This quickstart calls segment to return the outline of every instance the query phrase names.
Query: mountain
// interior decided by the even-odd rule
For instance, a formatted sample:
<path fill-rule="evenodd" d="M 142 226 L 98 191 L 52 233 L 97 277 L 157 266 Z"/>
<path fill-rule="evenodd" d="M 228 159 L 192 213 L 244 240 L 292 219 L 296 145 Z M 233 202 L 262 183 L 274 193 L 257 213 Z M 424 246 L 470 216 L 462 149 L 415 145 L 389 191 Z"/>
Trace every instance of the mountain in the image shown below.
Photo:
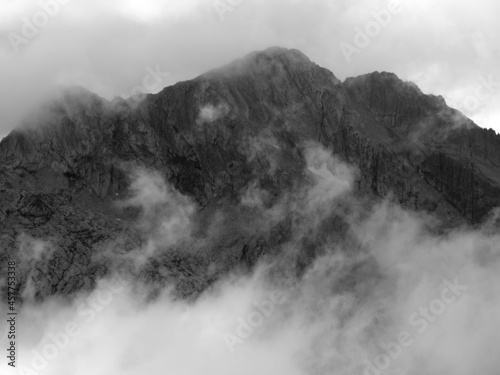
<path fill-rule="evenodd" d="M 0 142 L 0 260 L 17 259 L 20 263 L 19 294 L 40 299 L 52 294 L 71 294 L 82 289 L 90 289 L 118 263 L 142 280 L 159 288 L 172 282 L 179 296 L 194 296 L 231 269 L 250 267 L 265 255 L 283 256 L 298 223 L 305 225 L 305 213 L 286 214 L 275 220 L 264 220 L 277 206 L 290 208 L 292 196 L 315 178 L 307 169 L 307 145 L 318 145 L 355 169 L 353 184 L 355 198 L 336 203 L 338 210 L 322 216 L 315 232 L 300 239 L 300 250 L 294 261 L 299 273 L 320 251 L 326 237 L 340 241 L 352 241 L 344 213 L 357 204 L 363 206 L 387 198 L 407 209 L 430 214 L 440 220 L 436 230 L 481 223 L 492 209 L 500 204 L 500 134 L 479 127 L 459 112 L 447 106 L 443 98 L 424 94 L 412 83 L 404 82 L 392 73 L 376 72 L 342 81 L 295 49 L 272 48 L 252 54 L 186 82 L 180 82 L 140 101 L 116 99 L 110 102 L 82 88 L 68 88 Z M 157 204 L 137 203 L 132 196 L 144 184 L 164 193 L 170 198 Z M 126 263 L 127 254 L 146 252 L 152 242 L 156 250 L 139 265 Z M 188 239 L 170 241 L 182 228 L 175 225 L 180 217 L 192 228 Z M 241 203 L 251 189 L 261 192 L 260 209 Z M 255 230 L 263 219 L 268 227 Z M 168 182 L 167 188 L 161 185 L 162 178 Z M 163 237 L 166 225 L 169 237 Z"/>

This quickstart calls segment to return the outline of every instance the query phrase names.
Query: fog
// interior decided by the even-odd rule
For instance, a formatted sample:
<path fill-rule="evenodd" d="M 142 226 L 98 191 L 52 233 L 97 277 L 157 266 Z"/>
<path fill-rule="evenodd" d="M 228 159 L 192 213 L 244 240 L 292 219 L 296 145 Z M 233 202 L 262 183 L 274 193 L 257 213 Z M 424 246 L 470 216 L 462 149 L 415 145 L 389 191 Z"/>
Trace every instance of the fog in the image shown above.
<path fill-rule="evenodd" d="M 357 173 L 356 169 L 338 160 L 317 144 L 303 145 L 306 157 L 305 173 L 309 173 L 312 183 L 287 194 L 270 207 L 263 204 L 257 188 L 242 197 L 242 204 L 250 204 L 267 219 L 251 230 L 266 232 L 270 224 L 291 216 L 295 221 L 292 236 L 283 248 L 283 255 L 264 257 L 249 274 L 236 271 L 221 278 L 194 300 L 179 299 L 167 285 L 156 299 L 149 298 L 148 285 L 129 275 L 124 267 L 118 267 L 91 292 L 80 293 L 73 298 L 51 297 L 40 304 L 27 298 L 19 312 L 18 371 L 10 373 L 63 375 L 96 374 L 115 375 L 169 373 L 190 375 L 201 374 L 371 374 L 497 374 L 500 364 L 496 346 L 500 338 L 500 237 L 494 220 L 474 229 L 463 228 L 439 234 L 432 230 L 438 220 L 422 213 L 407 212 L 387 199 L 367 208 L 355 203 L 357 209 L 341 210 L 348 201 L 356 202 L 352 187 Z M 173 247 L 181 241 L 191 241 L 192 214 L 196 208 L 193 203 L 170 186 L 154 171 L 132 170 L 131 198 L 119 204 L 143 207 L 138 226 L 150 235 L 151 252 L 141 248 L 111 259 L 117 265 L 124 259 L 140 268 L 145 259 L 165 250 L 165 241 Z M 320 223 L 335 213 L 341 214 L 348 224 L 353 241 L 326 241 L 324 251 L 299 275 L 293 272 L 294 255 L 302 252 L 300 240 L 313 235 Z M 48 245 L 25 237 L 22 244 L 25 263 L 43 257 Z"/>
<path fill-rule="evenodd" d="M 452 107 L 456 107 L 483 127 L 500 130 L 498 109 L 500 70 L 497 38 L 500 32 L 497 17 L 500 4 L 494 0 L 479 0 L 473 3 L 460 3 L 450 0 L 409 0 L 402 2 L 402 10 L 388 16 L 386 12 L 391 1 L 263 0 L 215 1 L 183 0 L 70 1 L 66 0 L 0 0 L 0 30 L 3 36 L 0 43 L 0 136 L 6 135 L 23 117 L 28 110 L 38 104 L 55 85 L 80 85 L 108 99 L 118 96 L 128 97 L 138 92 L 156 92 L 176 82 L 189 79 L 254 51 L 276 46 L 299 49 L 317 63 L 333 72 L 339 79 L 375 71 L 392 71 L 404 80 L 414 81 L 424 92 L 443 96 Z M 359 50 L 347 59 L 341 47 L 344 42 Z M 374 28 L 370 37 L 357 44 L 359 30 L 364 33 L 370 26 Z M 375 14 L 383 14 L 386 20 L 374 26 Z"/>

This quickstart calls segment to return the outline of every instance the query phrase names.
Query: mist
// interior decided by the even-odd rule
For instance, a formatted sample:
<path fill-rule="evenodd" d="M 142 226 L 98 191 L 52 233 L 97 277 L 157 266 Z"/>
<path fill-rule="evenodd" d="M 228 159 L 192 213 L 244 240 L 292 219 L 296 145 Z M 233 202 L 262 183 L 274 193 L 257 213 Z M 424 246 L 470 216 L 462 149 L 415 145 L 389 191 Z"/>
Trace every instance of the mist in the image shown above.
<path fill-rule="evenodd" d="M 293 233 L 279 255 L 263 257 L 248 273 L 236 270 L 219 279 L 194 299 L 181 299 L 174 292 L 173 285 L 168 284 L 152 299 L 150 285 L 134 275 L 150 257 L 169 251 L 180 243 L 195 243 L 192 218 L 196 205 L 174 189 L 157 172 L 137 169 L 131 172 L 130 197 L 118 204 L 143 208 L 137 225 L 149 238 L 148 249 L 140 247 L 122 255 L 109 251 L 113 271 L 98 282 L 96 288 L 68 297 L 51 297 L 38 303 L 27 294 L 19 313 L 19 368 L 11 374 L 48 374 L 53 375 L 174 373 L 179 374 L 331 374 L 348 375 L 473 373 L 496 374 L 500 365 L 495 345 L 500 340 L 500 239 L 494 219 L 477 228 L 461 228 L 443 233 L 436 233 L 436 219 L 423 213 L 407 212 L 388 198 L 366 207 L 352 192 L 358 171 L 315 143 L 303 146 L 306 163 L 304 170 L 311 183 L 297 187 L 270 206 L 262 192 L 254 187 L 242 195 L 240 203 L 257 211 L 266 220 L 250 223 L 252 231 L 265 233 L 271 224 L 291 217 Z M 303 240 L 312 236 L 322 222 L 330 220 L 333 215 L 340 215 L 348 225 L 346 241 L 327 240 L 322 246 L 322 252 L 299 274 L 294 268 L 296 257 L 302 252 Z M 50 243 L 23 236 L 20 247 L 26 266 L 50 252 Z M 218 235 L 215 221 L 211 236 Z M 2 332 L 8 327 L 2 322 Z M 122 266 L 131 262 L 132 268 Z"/>
<path fill-rule="evenodd" d="M 156 92 L 179 81 L 190 79 L 253 51 L 275 46 L 299 49 L 315 62 L 331 71 L 340 79 L 376 71 L 392 71 L 404 80 L 415 82 L 426 93 L 444 96 L 450 106 L 457 108 L 481 126 L 499 131 L 498 114 L 499 51 L 496 39 L 500 32 L 496 17 L 499 5 L 495 0 L 480 0 L 474 3 L 457 4 L 450 0 L 402 1 L 402 11 L 392 15 L 389 21 L 348 61 L 340 46 L 344 43 L 354 46 L 358 31 L 364 32 L 368 24 L 374 20 L 373 14 L 386 10 L 392 1 L 336 1 L 316 0 L 312 1 L 256 0 L 233 1 L 167 0 L 88 1 L 44 0 L 37 2 L 26 0 L 0 0 L 0 29 L 2 37 L 0 44 L 0 95 L 0 137 L 7 135 L 24 117 L 27 111 L 40 104 L 54 87 L 80 85 L 110 100 L 116 96 L 129 97 L 138 92 Z M 484 81 L 491 81 L 485 88 Z"/>

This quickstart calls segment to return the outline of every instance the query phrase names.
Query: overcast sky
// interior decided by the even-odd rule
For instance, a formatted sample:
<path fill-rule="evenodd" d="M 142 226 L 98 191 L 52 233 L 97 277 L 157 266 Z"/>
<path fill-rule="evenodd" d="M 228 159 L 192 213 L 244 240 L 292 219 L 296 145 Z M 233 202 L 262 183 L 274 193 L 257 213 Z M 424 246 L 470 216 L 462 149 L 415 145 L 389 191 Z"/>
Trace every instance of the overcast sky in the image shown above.
<path fill-rule="evenodd" d="M 398 7 L 385 0 L 87 0 L 0 0 L 0 135 L 5 135 L 26 110 L 41 100 L 54 85 L 81 85 L 107 98 L 117 95 L 128 96 L 153 71 L 157 70 L 156 79 L 147 78 L 148 91 L 155 92 L 178 81 L 192 78 L 210 69 L 227 63 L 252 51 L 277 46 L 299 49 L 320 65 L 329 69 L 340 79 L 374 71 L 392 71 L 402 79 L 414 81 L 424 92 L 443 95 L 449 105 L 459 109 L 481 126 L 500 132 L 500 54 L 498 45 L 500 34 L 500 2 L 496 0 L 480 0 L 465 2 L 453 0 L 406 0 Z"/>

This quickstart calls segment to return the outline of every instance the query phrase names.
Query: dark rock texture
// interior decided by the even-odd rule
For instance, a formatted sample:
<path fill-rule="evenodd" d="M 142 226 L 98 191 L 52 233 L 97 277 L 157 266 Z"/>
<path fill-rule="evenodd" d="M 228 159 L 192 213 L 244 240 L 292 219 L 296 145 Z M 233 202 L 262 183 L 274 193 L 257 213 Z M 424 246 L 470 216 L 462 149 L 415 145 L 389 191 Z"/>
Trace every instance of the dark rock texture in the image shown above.
<path fill-rule="evenodd" d="M 139 267 L 126 266 L 139 278 L 158 286 L 174 283 L 179 294 L 185 296 L 196 294 L 232 268 L 251 266 L 265 254 L 278 253 L 293 236 L 294 216 L 273 223 L 263 233 L 250 229 L 263 218 L 238 203 L 248 186 L 256 186 L 267 193 L 266 208 L 272 207 L 288 192 L 308 183 L 303 145 L 309 142 L 321 144 L 335 155 L 360 169 L 353 184 L 359 197 L 389 197 L 409 209 L 429 212 L 440 218 L 443 227 L 480 223 L 491 209 L 500 205 L 500 134 L 479 127 L 456 110 L 449 108 L 441 97 L 423 94 L 414 84 L 402 81 L 393 74 L 376 72 L 341 82 L 329 71 L 313 63 L 299 51 L 272 48 L 258 52 L 189 81 L 177 83 L 155 95 L 149 95 L 137 105 L 123 100 L 107 101 L 81 88 L 69 89 L 0 142 L 0 263 L 16 258 L 21 264 L 20 294 L 31 284 L 36 298 L 58 293 L 70 294 L 83 288 L 92 288 L 96 279 L 108 273 L 113 259 L 145 247 L 156 229 L 139 225 L 145 214 L 137 207 L 122 208 L 116 202 L 130 197 L 131 170 L 137 167 L 158 171 L 179 192 L 189 198 L 195 212 L 191 218 L 193 229 L 190 242 L 160 245 L 160 250 Z M 329 215 L 321 233 L 310 236 L 299 246 L 304 249 L 296 262 L 306 264 L 308 258 L 314 257 L 326 237 L 336 233 L 345 241 L 348 230 L 342 218 Z M 214 235 L 210 229 L 215 221 L 219 230 Z"/>

